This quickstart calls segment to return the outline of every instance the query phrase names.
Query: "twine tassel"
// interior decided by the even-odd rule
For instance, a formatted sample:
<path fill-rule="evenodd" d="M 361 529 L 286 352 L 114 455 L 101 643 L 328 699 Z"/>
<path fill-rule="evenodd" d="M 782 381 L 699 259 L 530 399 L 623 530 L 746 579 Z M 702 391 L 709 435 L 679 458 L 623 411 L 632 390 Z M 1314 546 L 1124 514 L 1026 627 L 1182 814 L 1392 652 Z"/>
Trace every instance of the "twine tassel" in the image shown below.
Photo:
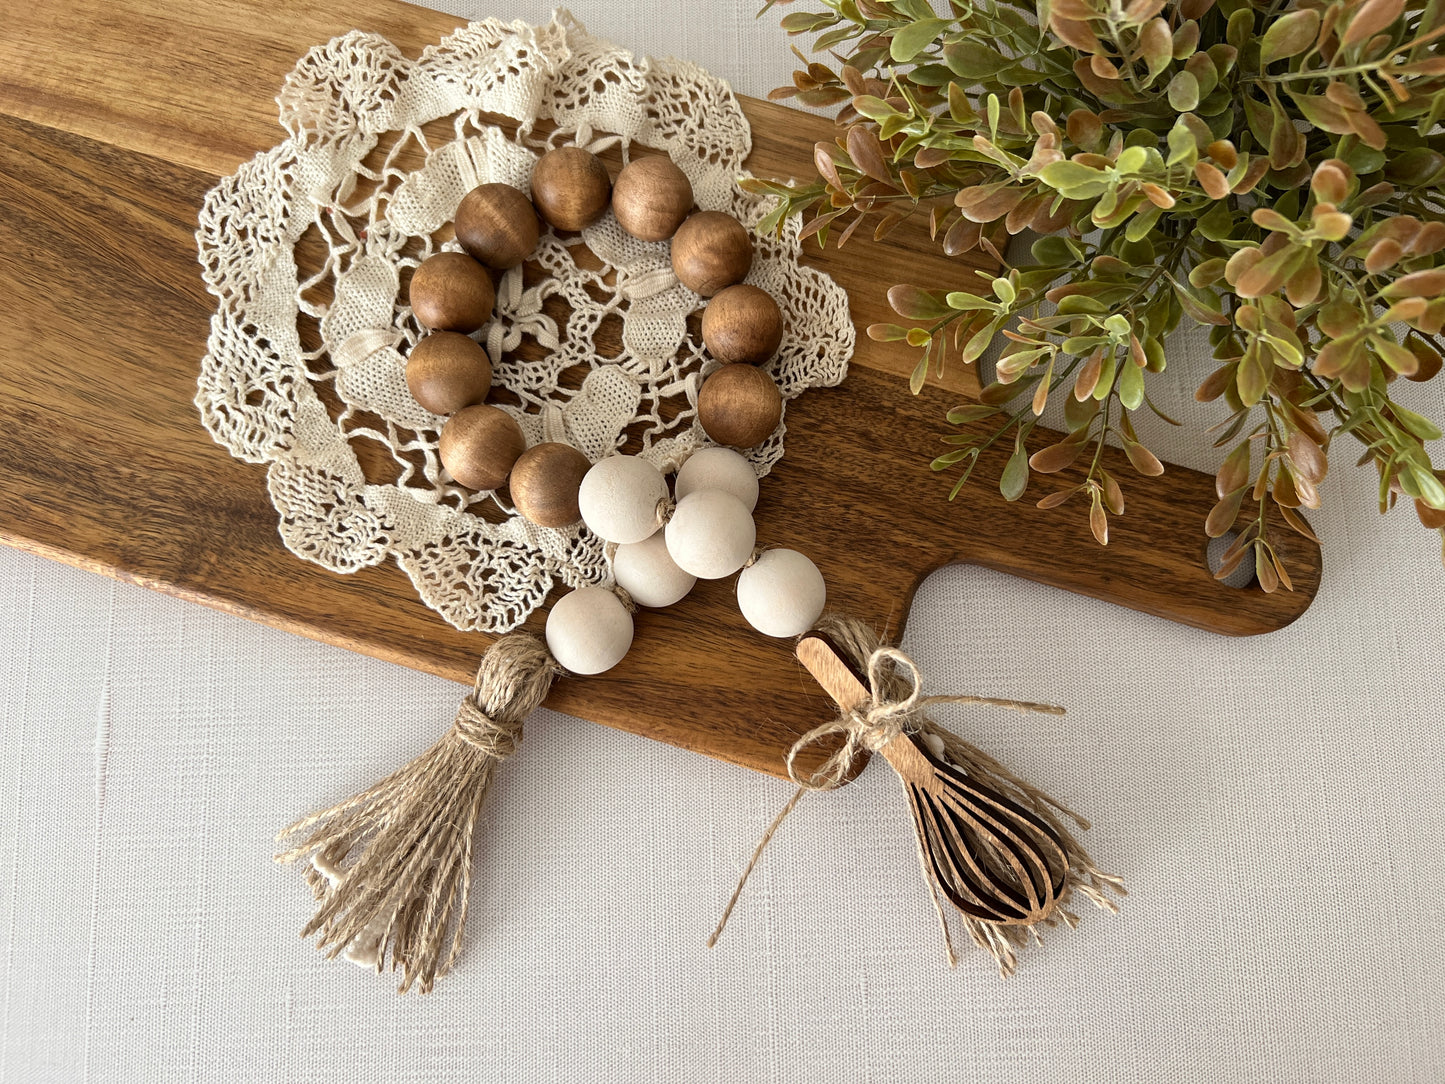
<path fill-rule="evenodd" d="M 543 701 L 559 668 L 542 643 L 528 634 L 511 634 L 496 641 L 481 660 L 472 691 L 463 699 L 451 728 L 434 746 L 372 787 L 324 811 L 306 817 L 279 833 L 277 841 L 302 840 L 276 856 L 277 862 L 309 861 L 305 877 L 319 901 L 317 911 L 303 929 L 303 936 L 317 935 L 318 948 L 332 958 L 339 954 L 380 972 L 386 964 L 402 971 L 399 994 L 416 986 L 423 994 L 451 969 L 460 951 L 468 911 L 475 829 L 497 766 L 517 749 L 524 720 Z"/>

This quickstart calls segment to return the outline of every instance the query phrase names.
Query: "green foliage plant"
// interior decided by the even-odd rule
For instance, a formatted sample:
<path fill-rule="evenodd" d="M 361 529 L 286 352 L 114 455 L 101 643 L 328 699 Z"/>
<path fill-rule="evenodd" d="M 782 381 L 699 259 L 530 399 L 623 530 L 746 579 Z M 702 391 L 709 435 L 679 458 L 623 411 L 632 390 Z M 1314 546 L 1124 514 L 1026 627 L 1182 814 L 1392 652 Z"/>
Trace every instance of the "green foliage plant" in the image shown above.
<path fill-rule="evenodd" d="M 955 495 L 990 444 L 1011 440 L 1015 449 L 998 482 L 1007 500 L 1022 498 L 1030 478 L 1087 462 L 1084 479 L 1037 502 L 1045 508 L 1082 496 L 1096 540 L 1107 543 L 1109 515 L 1124 512 L 1124 493 L 1097 454 L 1112 436 L 1141 475 L 1158 475 L 1164 467 L 1138 438 L 1130 415 L 1151 408 L 1149 384 L 1167 365 L 1163 341 L 1185 318 L 1208 327 L 1216 363 L 1195 392 L 1200 401 L 1223 400 L 1227 415 L 1211 434 L 1222 456 L 1207 534 L 1238 533 L 1218 574 L 1226 577 L 1248 559 L 1265 591 L 1291 584 L 1270 537 L 1281 523 L 1314 538 L 1298 509 L 1319 507 L 1319 487 L 1340 437 L 1353 437 L 1377 475 L 1380 510 L 1411 499 L 1421 522 L 1445 536 L 1445 484 L 1425 448 L 1441 428 L 1391 397 L 1396 379 L 1431 380 L 1442 370 L 1439 336 L 1445 323 L 1445 133 L 1445 0 L 953 0 L 942 15 L 925 0 L 812 0 L 813 11 L 788 11 L 781 24 L 790 35 L 818 34 L 812 49 L 833 62 L 808 61 L 774 97 L 838 109 L 838 139 L 815 146 L 816 181 L 750 184 L 781 197 L 771 224 L 802 211 L 806 234 L 843 244 L 866 220 L 879 238 L 918 213 L 948 255 L 984 250 L 1005 266 L 998 275 L 961 269 L 959 282 L 894 285 L 887 296 L 903 323 L 874 324 L 869 337 L 918 347 L 913 391 L 949 362 L 973 364 L 1000 335 L 1006 341 L 982 400 L 949 413 L 960 430 L 933 469 L 961 471 Z M 1064 439 L 1029 454 L 1025 439 L 1053 396 L 1065 397 Z M 1006 264 L 1007 239 L 1028 229 L 1039 235 L 1026 262 Z"/>

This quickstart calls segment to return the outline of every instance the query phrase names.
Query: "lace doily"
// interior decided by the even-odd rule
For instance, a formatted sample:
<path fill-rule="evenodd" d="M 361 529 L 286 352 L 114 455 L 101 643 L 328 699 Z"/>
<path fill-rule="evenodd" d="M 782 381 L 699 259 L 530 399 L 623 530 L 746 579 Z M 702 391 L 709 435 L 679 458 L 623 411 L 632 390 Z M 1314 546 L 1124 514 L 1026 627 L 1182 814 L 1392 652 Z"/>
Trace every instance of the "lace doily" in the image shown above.
<path fill-rule="evenodd" d="M 409 271 L 438 249 L 457 249 L 449 224 L 462 195 L 480 183 L 502 180 L 527 190 L 534 160 L 551 145 L 574 142 L 598 153 L 617 147 L 625 161 L 633 144 L 663 150 L 689 175 L 700 208 L 727 211 L 752 228 L 769 207 L 735 185 L 750 149 L 749 127 L 728 85 L 692 64 L 637 58 L 589 35 L 561 12 L 546 26 L 473 22 L 410 60 L 382 37 L 354 32 L 308 52 L 288 78 L 277 100 L 288 138 L 221 181 L 206 199 L 196 234 L 206 286 L 218 299 L 195 401 L 213 438 L 240 459 L 268 465 L 268 487 L 288 549 L 332 571 L 349 573 L 394 557 L 428 605 L 459 629 L 501 633 L 521 623 L 559 581 L 571 587 L 611 581 L 604 543 L 584 528 L 540 529 L 516 515 L 500 493 L 471 494 L 445 474 L 436 452 L 441 419 L 418 406 L 404 383 L 405 354 L 421 335 L 402 288 Z M 623 232 L 610 213 L 579 236 L 545 233 L 529 265 L 506 272 L 498 286 L 495 318 L 480 337 L 494 363 L 494 401 L 518 420 L 529 441 L 564 440 L 594 461 L 621 448 L 669 470 L 707 440 L 696 420 L 696 390 L 715 363 L 704 356 L 695 316 L 704 301 L 674 278 L 667 243 L 642 243 Z M 844 292 L 825 275 L 801 265 L 796 218 L 779 238 L 754 236 L 756 257 L 747 281 L 772 293 L 786 318 L 783 346 L 767 367 L 787 401 L 809 388 L 841 382 L 855 341 Z M 783 424 L 748 456 L 760 477 L 783 455 Z"/>

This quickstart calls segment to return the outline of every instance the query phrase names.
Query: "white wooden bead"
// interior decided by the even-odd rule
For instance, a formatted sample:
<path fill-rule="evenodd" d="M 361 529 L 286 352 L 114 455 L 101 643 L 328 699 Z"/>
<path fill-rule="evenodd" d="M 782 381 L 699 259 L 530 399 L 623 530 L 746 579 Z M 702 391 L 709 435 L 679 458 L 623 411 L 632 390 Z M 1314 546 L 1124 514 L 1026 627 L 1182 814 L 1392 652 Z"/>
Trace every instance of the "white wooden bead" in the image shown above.
<path fill-rule="evenodd" d="M 767 550 L 739 576 L 737 588 L 738 604 L 745 619 L 758 631 L 773 637 L 795 637 L 809 630 L 822 614 L 826 598 L 825 582 L 816 565 L 804 554 L 790 549 Z"/>
<path fill-rule="evenodd" d="M 655 608 L 673 605 L 686 596 L 696 583 L 696 577 L 679 568 L 668 553 L 664 534 L 659 532 L 641 542 L 619 546 L 613 558 L 613 571 L 617 584 L 629 593 L 638 605 Z"/>
<path fill-rule="evenodd" d="M 709 489 L 724 490 L 739 498 L 750 513 L 755 509 L 759 493 L 759 483 L 753 468 L 745 458 L 731 448 L 718 446 L 702 448 L 692 454 L 678 471 L 674 486 L 678 501 L 692 492 Z"/>
<path fill-rule="evenodd" d="M 590 529 L 604 540 L 620 544 L 640 542 L 655 533 L 660 525 L 657 516 L 658 504 L 668 496 L 667 481 L 652 464 L 635 456 L 615 455 L 600 460 L 589 469 L 580 486 L 578 501 L 583 520 Z"/>
<path fill-rule="evenodd" d="M 700 490 L 680 499 L 665 532 L 667 549 L 674 562 L 684 571 L 703 579 L 718 579 L 736 572 L 750 557 L 756 541 L 756 531 L 750 512 L 736 496 L 722 490 Z"/>
<path fill-rule="evenodd" d="M 604 588 L 584 587 L 563 596 L 553 605 L 546 622 L 545 635 L 548 648 L 559 664 L 572 673 L 582 675 L 597 674 L 612 669 L 626 654 L 633 640 L 633 623 L 631 615 L 616 594 Z"/>

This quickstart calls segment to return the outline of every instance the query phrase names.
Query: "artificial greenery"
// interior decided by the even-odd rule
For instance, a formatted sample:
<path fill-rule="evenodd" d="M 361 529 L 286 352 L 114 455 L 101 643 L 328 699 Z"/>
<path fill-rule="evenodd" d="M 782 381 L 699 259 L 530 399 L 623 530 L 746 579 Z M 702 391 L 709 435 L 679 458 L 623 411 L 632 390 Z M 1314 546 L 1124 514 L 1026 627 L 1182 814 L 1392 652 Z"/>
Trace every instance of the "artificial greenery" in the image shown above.
<path fill-rule="evenodd" d="M 1429 381 L 1442 369 L 1438 337 L 1445 322 L 1444 198 L 1445 0 L 981 0 L 951 3 L 941 16 L 924 0 L 815 0 L 823 10 L 787 13 L 782 26 L 791 34 L 821 33 L 812 46 L 838 64 L 810 63 L 773 96 L 840 110 L 837 143 L 816 145 L 816 183 L 751 185 L 782 196 L 771 225 L 798 211 L 809 215 L 804 232 L 843 243 L 867 220 L 879 237 L 919 213 L 950 256 L 981 248 L 1003 262 L 1008 238 L 1027 229 L 1040 234 L 1029 259 L 994 275 L 960 270 L 959 282 L 895 285 L 887 296 L 904 324 L 873 324 L 869 336 L 920 348 L 913 389 L 950 360 L 973 364 L 999 335 L 1007 340 L 982 400 L 949 413 L 961 430 L 934 469 L 961 468 L 966 482 L 985 446 L 1011 438 L 1015 449 L 999 481 L 1006 499 L 1022 497 L 1032 473 L 1061 472 L 1092 450 L 1084 480 L 1037 503 L 1049 508 L 1082 493 L 1097 541 L 1107 542 L 1108 515 L 1123 512 L 1124 494 L 1097 454 L 1113 435 L 1141 474 L 1158 475 L 1162 464 L 1138 439 L 1129 415 L 1152 408 L 1147 385 L 1167 364 L 1162 340 L 1185 316 L 1208 327 L 1218 367 L 1202 379 L 1196 398 L 1229 405 L 1215 446 L 1229 447 L 1217 474 L 1218 502 L 1204 525 L 1210 536 L 1239 532 L 1218 574 L 1225 577 L 1249 557 L 1265 590 L 1291 584 L 1268 533 L 1278 520 L 1313 538 L 1297 508 L 1314 508 L 1337 437 L 1352 435 L 1378 472 L 1381 511 L 1403 494 L 1445 543 L 1445 487 L 1424 446 L 1442 430 L 1391 397 L 1396 377 Z M 1029 455 L 1025 441 L 1051 395 L 1065 396 L 1066 437 Z"/>

